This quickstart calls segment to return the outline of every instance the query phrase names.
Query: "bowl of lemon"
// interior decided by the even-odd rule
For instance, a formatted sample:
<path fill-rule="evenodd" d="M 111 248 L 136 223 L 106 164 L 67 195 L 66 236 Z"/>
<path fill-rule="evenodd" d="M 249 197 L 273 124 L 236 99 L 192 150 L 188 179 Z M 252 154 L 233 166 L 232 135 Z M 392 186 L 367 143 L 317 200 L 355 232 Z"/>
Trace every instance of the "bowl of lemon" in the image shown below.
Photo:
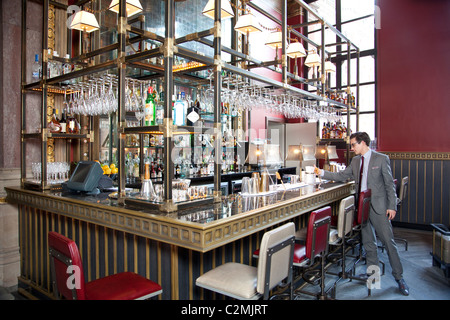
<path fill-rule="evenodd" d="M 103 174 L 108 176 L 112 179 L 114 180 L 116 177 L 118 173 L 118 169 L 114 163 L 110 163 L 112 164 L 104 164 L 101 166 L 103 170 Z"/>

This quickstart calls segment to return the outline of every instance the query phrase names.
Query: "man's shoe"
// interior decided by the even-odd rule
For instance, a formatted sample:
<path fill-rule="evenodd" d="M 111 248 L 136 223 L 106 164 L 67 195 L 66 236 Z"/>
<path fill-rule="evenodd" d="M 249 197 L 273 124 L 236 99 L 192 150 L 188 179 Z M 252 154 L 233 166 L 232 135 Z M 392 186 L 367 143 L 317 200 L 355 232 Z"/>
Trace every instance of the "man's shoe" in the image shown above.
<path fill-rule="evenodd" d="M 409 288 L 404 280 L 405 279 L 399 279 L 401 280 L 396 280 L 398 284 L 400 292 L 404 295 L 407 296 L 409 295 Z"/>

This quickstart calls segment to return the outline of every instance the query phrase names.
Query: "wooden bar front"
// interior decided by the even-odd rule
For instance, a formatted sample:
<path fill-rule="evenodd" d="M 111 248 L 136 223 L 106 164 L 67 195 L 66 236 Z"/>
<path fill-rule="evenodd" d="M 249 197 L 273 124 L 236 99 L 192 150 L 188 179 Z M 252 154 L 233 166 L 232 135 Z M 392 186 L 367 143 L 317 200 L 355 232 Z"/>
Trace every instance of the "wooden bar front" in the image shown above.
<path fill-rule="evenodd" d="M 340 200 L 354 192 L 354 183 L 325 183 L 321 188 L 310 186 L 266 196 L 244 197 L 237 195 L 223 197 L 222 202 L 183 209 L 173 213 L 164 213 L 157 211 L 118 205 L 116 201 L 107 197 L 86 197 L 68 196 L 61 193 L 47 191 L 43 192 L 26 190 L 21 188 L 6 188 L 8 202 L 17 205 L 19 214 L 19 224 L 21 260 L 20 282 L 49 297 L 53 297 L 51 288 L 47 237 L 48 231 L 56 231 L 76 241 L 83 259 L 86 281 L 123 271 L 134 271 L 162 285 L 163 293 L 159 299 L 206 299 L 217 298 L 214 294 L 195 286 L 195 279 L 208 270 L 226 262 L 233 261 L 253 265 L 257 265 L 251 254 L 258 247 L 264 231 L 293 220 L 298 228 L 305 226 L 309 211 L 331 204 L 335 212 Z"/>

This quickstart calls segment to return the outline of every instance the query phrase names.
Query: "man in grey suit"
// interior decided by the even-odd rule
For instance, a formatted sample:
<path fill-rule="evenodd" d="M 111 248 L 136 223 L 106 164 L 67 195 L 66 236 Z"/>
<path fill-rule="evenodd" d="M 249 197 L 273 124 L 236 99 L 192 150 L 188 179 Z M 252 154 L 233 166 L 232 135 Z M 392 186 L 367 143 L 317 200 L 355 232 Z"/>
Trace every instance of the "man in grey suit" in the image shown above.
<path fill-rule="evenodd" d="M 388 156 L 369 149 L 370 142 L 370 138 L 368 134 L 364 132 L 352 133 L 350 137 L 351 146 L 356 156 L 352 158 L 350 165 L 344 170 L 340 172 L 330 172 L 316 168 L 316 173 L 325 179 L 337 181 L 354 180 L 356 184 L 356 190 L 364 191 L 371 188 L 371 205 L 368 224 L 362 229 L 362 240 L 366 253 L 367 266 L 379 266 L 379 262 L 377 252 L 377 244 L 375 232 L 386 247 L 389 259 L 392 269 L 392 273 L 399 286 L 400 292 L 405 295 L 409 295 L 409 289 L 402 276 L 403 270 L 398 253 L 397 247 L 394 239 L 390 220 L 395 217 L 397 208 L 397 200 L 394 182 Z M 360 171 L 362 163 L 362 177 L 360 182 Z"/>

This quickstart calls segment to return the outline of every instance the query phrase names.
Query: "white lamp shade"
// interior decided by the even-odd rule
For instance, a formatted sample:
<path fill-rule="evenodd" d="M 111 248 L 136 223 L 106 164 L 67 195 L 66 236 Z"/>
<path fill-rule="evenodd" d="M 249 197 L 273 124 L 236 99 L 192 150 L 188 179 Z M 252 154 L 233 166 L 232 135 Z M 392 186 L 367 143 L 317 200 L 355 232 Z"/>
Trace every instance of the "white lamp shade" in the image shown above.
<path fill-rule="evenodd" d="M 264 159 L 266 164 L 269 165 L 274 165 L 279 164 L 283 161 L 280 154 L 280 146 L 276 144 L 267 144 L 265 145 L 264 146 Z"/>
<path fill-rule="evenodd" d="M 321 64 L 321 60 L 319 55 L 315 52 L 308 54 L 308 56 L 306 58 L 305 62 L 304 62 L 306 66 L 311 67 L 315 67 L 320 65 Z"/>
<path fill-rule="evenodd" d="M 336 150 L 336 146 L 332 145 L 328 146 L 327 145 L 328 159 L 339 159 L 339 155 L 338 157 Z"/>
<path fill-rule="evenodd" d="M 303 156 L 302 145 L 289 145 L 288 150 L 288 154 L 286 158 L 286 161 L 301 161 L 303 160 Z"/>
<path fill-rule="evenodd" d="M 89 12 L 82 10 L 77 12 L 76 12 L 70 25 L 70 29 L 73 29 L 82 31 L 87 32 L 89 33 L 94 31 L 99 30 L 99 25 L 95 16 L 95 15 Z"/>
<path fill-rule="evenodd" d="M 126 3 L 126 8 L 127 16 L 129 17 L 143 11 L 143 8 L 139 0 L 127 0 Z M 114 12 L 119 13 L 119 0 L 113 0 L 108 9 Z"/>
<path fill-rule="evenodd" d="M 237 31 L 244 34 L 255 32 L 262 32 L 262 31 L 254 15 L 249 13 L 249 14 L 242 15 L 239 17 L 237 22 L 234 28 Z"/>
<path fill-rule="evenodd" d="M 292 42 L 288 47 L 286 51 L 286 53 L 289 57 L 294 59 L 299 57 L 303 57 L 306 56 L 306 52 L 303 46 L 300 42 Z"/>
<path fill-rule="evenodd" d="M 282 45 L 282 32 L 280 31 L 275 31 L 277 32 L 273 32 L 268 35 L 268 39 L 266 43 L 264 44 L 274 49 L 277 49 L 281 47 Z"/>
<path fill-rule="evenodd" d="M 303 160 L 305 161 L 312 160 L 316 160 L 315 155 L 315 146 L 311 145 L 303 145 Z"/>
<path fill-rule="evenodd" d="M 316 159 L 326 159 L 328 153 L 327 152 L 327 146 L 325 145 L 318 145 L 316 149 L 316 151 L 315 155 Z"/>
<path fill-rule="evenodd" d="M 325 64 L 325 72 L 327 73 L 336 72 L 336 68 L 334 64 L 330 61 L 326 61 Z M 319 65 L 319 71 L 321 71 L 321 65 Z"/>
<path fill-rule="evenodd" d="M 222 0 L 221 3 L 221 19 L 224 19 L 234 17 L 234 13 L 230 4 L 229 0 Z M 202 14 L 214 20 L 215 2 L 215 0 L 208 0 L 208 2 L 204 8 L 202 12 Z"/>

